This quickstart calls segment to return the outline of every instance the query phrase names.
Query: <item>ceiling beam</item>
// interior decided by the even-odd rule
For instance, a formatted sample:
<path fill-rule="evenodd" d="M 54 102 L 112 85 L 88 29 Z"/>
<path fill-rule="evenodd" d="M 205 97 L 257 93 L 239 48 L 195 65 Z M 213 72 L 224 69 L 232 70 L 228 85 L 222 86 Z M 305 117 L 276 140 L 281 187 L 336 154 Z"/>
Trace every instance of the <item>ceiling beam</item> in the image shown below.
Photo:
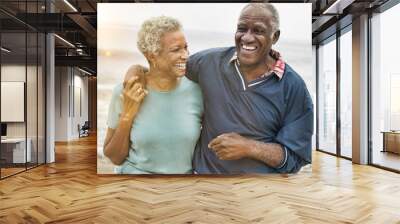
<path fill-rule="evenodd" d="M 336 16 L 319 16 L 317 20 L 316 21 L 312 23 L 312 31 L 313 33 L 319 30 L 328 22 L 333 18 Z"/>
<path fill-rule="evenodd" d="M 82 15 L 78 14 L 67 14 L 67 16 L 83 29 L 91 38 L 96 38 L 97 36 L 97 32 L 96 28 L 93 27 Z"/>
<path fill-rule="evenodd" d="M 95 57 L 87 56 L 55 56 L 55 65 L 58 66 L 70 66 L 74 67 L 75 66 L 86 67 L 92 70 L 92 71 L 96 71 L 97 65 L 97 60 Z"/>
<path fill-rule="evenodd" d="M 355 1 L 356 0 L 336 0 L 326 8 L 323 12 L 323 14 L 342 14 L 344 10 L 345 9 Z"/>

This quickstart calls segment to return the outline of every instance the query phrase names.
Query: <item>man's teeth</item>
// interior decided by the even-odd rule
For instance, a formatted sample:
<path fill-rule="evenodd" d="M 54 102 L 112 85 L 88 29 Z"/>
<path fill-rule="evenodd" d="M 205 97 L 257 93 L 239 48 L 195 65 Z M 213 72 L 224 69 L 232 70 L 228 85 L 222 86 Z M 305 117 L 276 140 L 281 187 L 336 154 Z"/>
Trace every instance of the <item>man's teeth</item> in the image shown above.
<path fill-rule="evenodd" d="M 246 50 L 255 50 L 256 48 L 257 47 L 245 45 L 242 45 L 242 48 Z"/>
<path fill-rule="evenodd" d="M 176 64 L 176 68 L 177 67 L 181 69 L 185 69 L 186 68 L 186 64 L 184 63 L 180 64 Z"/>

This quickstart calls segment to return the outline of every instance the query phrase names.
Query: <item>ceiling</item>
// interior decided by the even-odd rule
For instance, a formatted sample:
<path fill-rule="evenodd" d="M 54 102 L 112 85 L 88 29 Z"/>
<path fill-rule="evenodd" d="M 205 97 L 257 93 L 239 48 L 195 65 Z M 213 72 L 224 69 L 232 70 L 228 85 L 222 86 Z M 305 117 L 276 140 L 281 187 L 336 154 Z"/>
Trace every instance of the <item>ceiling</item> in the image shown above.
<path fill-rule="evenodd" d="M 66 2 L 62 0 L 44 0 L 40 1 L 34 0 L 0 0 L 0 23 L 2 34 L 2 45 L 13 50 L 7 54 L 2 54 L 2 60 L 13 63 L 17 63 L 25 59 L 25 54 L 28 59 L 36 57 L 36 51 L 44 48 L 44 44 L 37 43 L 36 39 L 43 40 L 36 37 L 36 33 L 53 32 L 58 35 L 55 38 L 55 60 L 56 66 L 77 66 L 96 75 L 96 59 L 97 35 L 96 31 L 97 23 L 97 0 L 70 0 Z M 25 39 L 25 30 L 28 34 Z"/>
<path fill-rule="evenodd" d="M 127 0 L 123 1 L 109 0 L 0 0 L 0 22 L 2 33 L 2 46 L 5 46 L 5 41 L 10 44 L 6 47 L 16 49 L 14 54 L 18 55 L 18 49 L 24 54 L 25 39 L 23 36 L 25 31 L 54 32 L 59 36 L 55 40 L 56 65 L 65 66 L 78 66 L 96 74 L 97 20 L 97 3 L 132 2 L 154 2 L 158 3 L 173 2 L 184 2 L 182 1 L 149 0 L 139 1 Z M 312 3 L 312 27 L 313 45 L 335 33 L 337 29 L 349 25 L 353 17 L 368 10 L 373 10 L 389 0 L 284 0 L 282 1 L 270 1 L 268 2 L 303 3 Z M 33 48 L 37 46 L 36 41 L 29 42 L 27 52 L 34 52 Z M 185 2 L 217 2 L 216 1 L 187 1 Z M 220 2 L 250 2 L 248 1 L 229 1 L 217 1 Z"/>

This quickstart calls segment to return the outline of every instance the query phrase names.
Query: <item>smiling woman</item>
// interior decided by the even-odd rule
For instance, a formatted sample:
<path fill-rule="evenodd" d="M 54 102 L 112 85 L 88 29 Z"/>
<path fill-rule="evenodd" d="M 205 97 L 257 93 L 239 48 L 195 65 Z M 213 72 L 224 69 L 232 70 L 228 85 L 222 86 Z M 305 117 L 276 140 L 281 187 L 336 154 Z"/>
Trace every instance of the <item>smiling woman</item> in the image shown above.
<path fill-rule="evenodd" d="M 184 77 L 188 55 L 187 43 L 181 29 L 180 23 L 175 19 L 169 17 L 161 16 L 147 20 L 143 23 L 138 35 L 137 46 L 149 62 L 150 68 L 145 77 L 135 77 L 123 84 L 119 84 L 114 88 L 107 121 L 108 128 L 104 146 L 104 153 L 115 165 L 120 165 L 115 172 L 123 174 L 192 174 L 192 155 L 200 133 L 200 119 L 203 109 L 201 92 L 197 85 Z"/>

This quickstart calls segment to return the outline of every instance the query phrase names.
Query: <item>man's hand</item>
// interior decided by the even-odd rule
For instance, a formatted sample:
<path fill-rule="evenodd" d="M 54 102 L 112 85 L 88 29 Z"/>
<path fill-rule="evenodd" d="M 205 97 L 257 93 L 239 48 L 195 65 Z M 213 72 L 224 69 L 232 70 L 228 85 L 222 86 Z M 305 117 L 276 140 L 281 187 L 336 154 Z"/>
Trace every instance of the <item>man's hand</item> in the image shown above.
<path fill-rule="evenodd" d="M 280 165 L 284 159 L 284 150 L 283 146 L 277 143 L 266 143 L 247 138 L 244 137 L 236 133 L 226 133 L 219 136 L 215 138 L 209 143 L 208 147 L 214 151 L 220 160 L 236 160 L 244 158 L 249 158 L 261 161 L 271 167 L 276 167 Z"/>
<path fill-rule="evenodd" d="M 144 87 L 146 86 L 145 81 L 145 77 L 144 77 L 146 72 L 148 72 L 148 70 L 147 68 L 140 65 L 132 65 L 128 70 L 126 74 L 125 75 L 123 84 L 125 88 L 126 83 L 131 79 L 135 77 L 138 77 L 138 82 L 144 86 Z"/>
<path fill-rule="evenodd" d="M 211 149 L 215 152 L 219 159 L 224 160 L 237 160 L 243 158 L 248 157 L 251 150 L 252 144 L 253 146 L 253 141 L 242 136 L 236 133 L 227 133 L 218 136 L 211 141 L 208 146 Z"/>
<path fill-rule="evenodd" d="M 281 56 L 279 52 L 272 49 L 271 48 L 269 55 L 270 53 L 270 56 L 274 58 L 276 60 L 278 60 Z"/>

